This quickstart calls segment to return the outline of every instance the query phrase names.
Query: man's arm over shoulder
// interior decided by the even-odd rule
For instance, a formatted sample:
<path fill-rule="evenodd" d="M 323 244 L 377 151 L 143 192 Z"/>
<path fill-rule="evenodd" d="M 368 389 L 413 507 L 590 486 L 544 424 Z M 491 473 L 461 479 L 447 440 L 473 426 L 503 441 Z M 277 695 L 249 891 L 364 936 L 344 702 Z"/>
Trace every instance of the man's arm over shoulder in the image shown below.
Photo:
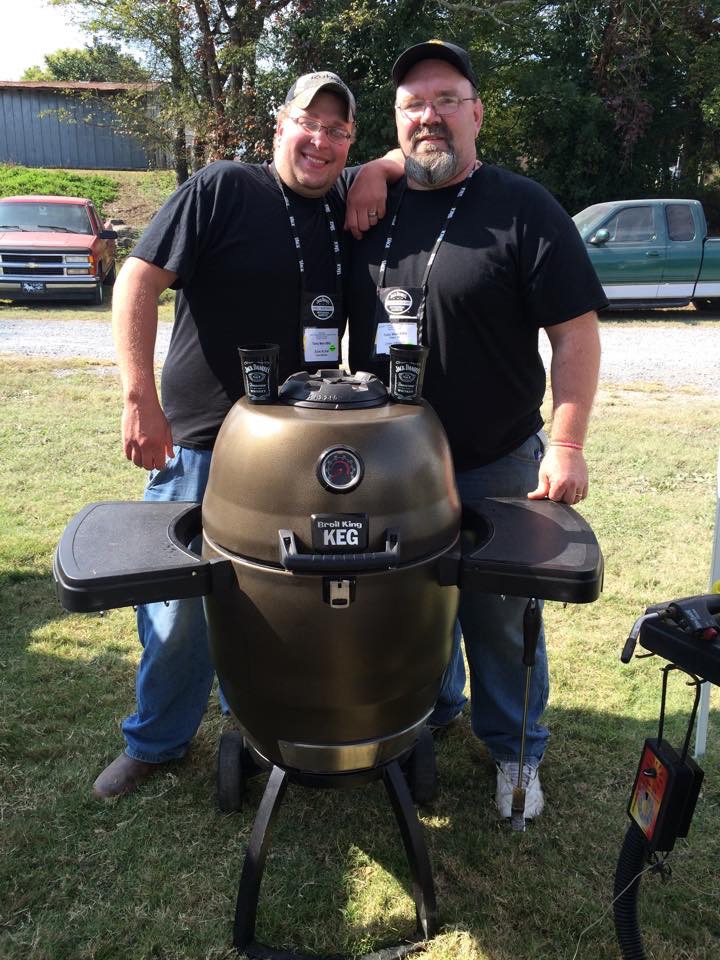
<path fill-rule="evenodd" d="M 171 430 L 160 405 L 154 375 L 154 357 L 158 318 L 158 296 L 178 278 L 176 274 L 131 255 L 120 270 L 114 287 L 112 323 L 113 333 L 120 371 L 123 395 L 122 440 L 125 456 L 135 464 L 147 470 L 164 467 L 166 460 L 174 455 Z"/>
<path fill-rule="evenodd" d="M 356 239 L 361 239 L 363 233 L 375 225 L 386 215 L 387 186 L 396 182 L 404 175 L 404 158 L 402 152 L 397 148 L 388 152 L 384 157 L 367 162 L 357 169 L 347 197 L 345 229 L 350 231 Z"/>
<path fill-rule="evenodd" d="M 592 405 L 597 387 L 600 361 L 600 343 L 596 311 L 591 311 L 545 329 L 552 348 L 551 379 L 553 406 L 551 439 L 540 467 L 538 487 L 528 495 L 530 499 L 548 498 L 574 505 L 586 497 L 588 492 L 588 472 L 583 450 Z"/>

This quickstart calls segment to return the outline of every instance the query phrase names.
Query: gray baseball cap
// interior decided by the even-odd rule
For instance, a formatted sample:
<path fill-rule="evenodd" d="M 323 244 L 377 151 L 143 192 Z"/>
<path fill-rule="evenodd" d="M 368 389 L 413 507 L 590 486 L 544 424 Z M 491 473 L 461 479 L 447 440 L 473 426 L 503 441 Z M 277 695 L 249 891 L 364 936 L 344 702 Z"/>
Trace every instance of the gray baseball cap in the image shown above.
<path fill-rule="evenodd" d="M 321 71 L 304 75 L 298 78 L 290 88 L 285 100 L 286 105 L 293 104 L 305 110 L 310 104 L 317 93 L 324 90 L 337 94 L 345 101 L 347 108 L 347 122 L 353 122 L 356 114 L 356 103 L 353 94 L 344 82 L 334 73 L 327 71 Z"/>

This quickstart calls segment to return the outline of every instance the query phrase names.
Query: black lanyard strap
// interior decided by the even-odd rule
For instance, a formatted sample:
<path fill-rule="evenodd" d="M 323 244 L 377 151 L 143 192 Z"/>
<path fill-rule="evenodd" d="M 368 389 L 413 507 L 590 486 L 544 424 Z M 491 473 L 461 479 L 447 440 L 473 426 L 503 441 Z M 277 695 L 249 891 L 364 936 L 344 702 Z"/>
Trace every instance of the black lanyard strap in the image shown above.
<path fill-rule="evenodd" d="M 305 290 L 305 267 L 299 234 L 295 217 L 292 213 L 289 199 L 285 191 L 283 183 L 274 166 L 270 167 L 285 204 L 290 228 L 297 256 L 301 278 L 301 287 Z M 330 235 L 331 245 L 335 262 L 335 270 L 336 276 L 335 281 L 336 293 L 341 290 L 342 268 L 338 235 L 332 212 L 325 196 L 322 201 Z"/>
<path fill-rule="evenodd" d="M 477 162 L 468 175 L 461 183 L 455 198 L 442 225 L 429 256 L 421 281 L 422 296 L 418 309 L 417 317 L 418 333 L 418 344 L 422 344 L 422 328 L 428 289 L 429 275 L 450 223 L 455 215 L 458 206 L 467 189 L 472 178 L 479 166 Z M 381 263 L 378 276 L 377 289 L 378 295 L 383 287 L 389 254 L 394 238 L 394 232 L 403 200 L 407 187 L 407 181 L 405 181 L 384 245 L 384 258 Z"/>

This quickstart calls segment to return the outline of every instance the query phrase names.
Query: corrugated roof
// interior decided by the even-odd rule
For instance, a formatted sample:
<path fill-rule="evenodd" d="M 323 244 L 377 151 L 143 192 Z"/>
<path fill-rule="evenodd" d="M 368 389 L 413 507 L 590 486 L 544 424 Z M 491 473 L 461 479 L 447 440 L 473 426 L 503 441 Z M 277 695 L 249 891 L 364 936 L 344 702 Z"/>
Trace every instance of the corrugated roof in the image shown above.
<path fill-rule="evenodd" d="M 79 81 L 74 82 L 66 81 L 0 81 L 0 88 L 35 89 L 62 90 L 95 91 L 108 91 L 145 90 L 150 91 L 160 87 L 159 83 L 141 83 L 101 82 Z"/>

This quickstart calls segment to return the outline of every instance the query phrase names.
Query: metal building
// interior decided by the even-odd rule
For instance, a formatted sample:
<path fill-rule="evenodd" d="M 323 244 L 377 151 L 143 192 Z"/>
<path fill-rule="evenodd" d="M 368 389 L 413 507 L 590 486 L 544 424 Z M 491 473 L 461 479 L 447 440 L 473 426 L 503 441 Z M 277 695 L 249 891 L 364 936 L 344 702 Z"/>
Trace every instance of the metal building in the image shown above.
<path fill-rule="evenodd" d="M 27 166 L 70 169 L 137 170 L 168 166 L 167 157 L 148 150 L 135 138 L 120 131 L 113 107 L 113 97 L 122 92 L 141 89 L 149 92 L 156 86 L 123 83 L 0 81 L 0 162 Z"/>

